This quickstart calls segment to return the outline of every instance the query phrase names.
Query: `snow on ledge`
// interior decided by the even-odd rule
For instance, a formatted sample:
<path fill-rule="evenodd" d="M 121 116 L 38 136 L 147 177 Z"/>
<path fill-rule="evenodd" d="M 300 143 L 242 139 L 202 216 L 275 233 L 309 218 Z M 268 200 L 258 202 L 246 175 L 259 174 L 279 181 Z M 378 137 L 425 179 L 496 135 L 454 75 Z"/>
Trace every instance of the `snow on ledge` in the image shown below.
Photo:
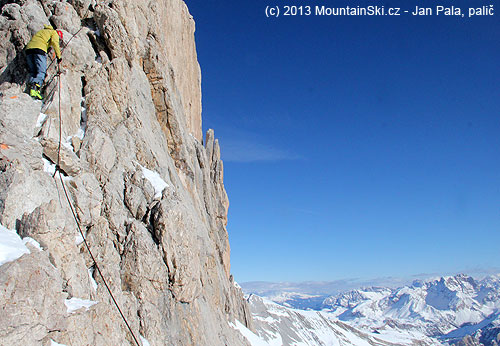
<path fill-rule="evenodd" d="M 55 174 L 56 169 L 56 165 L 48 160 L 44 158 L 42 158 L 42 160 L 44 164 L 44 172 L 45 172 L 51 175 Z"/>
<path fill-rule="evenodd" d="M 51 343 L 50 342 L 50 346 L 66 346 L 66 345 L 55 342 L 54 340 L 50 339 Z"/>
<path fill-rule="evenodd" d="M 77 233 L 76 237 L 75 235 L 75 245 L 77 246 L 81 245 L 84 241 L 84 239 L 80 233 Z"/>
<path fill-rule="evenodd" d="M 7 229 L 7 228 L 0 224 L 0 265 L 13 261 L 21 257 L 22 255 L 31 253 L 30 251 L 26 246 L 27 243 L 29 243 L 41 251 L 40 245 L 34 240 L 28 237 L 23 239 L 22 240 L 16 231 Z"/>
<path fill-rule="evenodd" d="M 142 169 L 143 177 L 149 181 L 152 185 L 155 191 L 155 198 L 161 198 L 163 190 L 167 187 L 169 187 L 169 186 L 161 177 L 157 172 L 148 169 L 139 164 L 139 165 Z"/>
<path fill-rule="evenodd" d="M 147 339 L 146 339 L 141 335 L 139 335 L 140 339 L 142 343 L 142 346 L 150 346 L 150 344 Z"/>
<path fill-rule="evenodd" d="M 37 119 L 36 128 L 38 128 L 42 127 L 42 126 L 47 118 L 47 115 L 43 113 L 40 113 L 38 118 Z"/>
<path fill-rule="evenodd" d="M 55 176 L 56 170 L 56 165 L 57 164 L 53 163 L 45 158 L 42 158 L 42 160 L 44 164 L 44 169 L 43 167 L 44 172 L 45 172 L 52 176 Z M 62 176 L 63 181 L 72 181 L 74 177 L 62 175 L 59 171 L 58 173 Z"/>
<path fill-rule="evenodd" d="M 94 272 L 94 269 L 89 267 L 88 272 L 92 287 L 93 287 L 94 291 L 97 291 L 98 285 L 93 276 Z"/>
<path fill-rule="evenodd" d="M 67 308 L 67 313 L 69 314 L 73 313 L 82 308 L 84 308 L 87 310 L 92 306 L 96 304 L 97 304 L 97 302 L 78 298 L 70 298 L 72 299 L 68 299 L 64 302 Z"/>
<path fill-rule="evenodd" d="M 30 237 L 26 237 L 22 239 L 23 244 L 25 245 L 29 244 L 36 248 L 39 251 L 43 251 L 42 247 L 41 246 L 37 241 Z"/>
<path fill-rule="evenodd" d="M 271 346 L 270 344 L 263 340 L 257 335 L 243 325 L 240 321 L 236 320 L 235 319 L 235 324 L 229 322 L 229 325 L 233 328 L 239 331 L 248 341 L 251 345 L 252 346 Z"/>

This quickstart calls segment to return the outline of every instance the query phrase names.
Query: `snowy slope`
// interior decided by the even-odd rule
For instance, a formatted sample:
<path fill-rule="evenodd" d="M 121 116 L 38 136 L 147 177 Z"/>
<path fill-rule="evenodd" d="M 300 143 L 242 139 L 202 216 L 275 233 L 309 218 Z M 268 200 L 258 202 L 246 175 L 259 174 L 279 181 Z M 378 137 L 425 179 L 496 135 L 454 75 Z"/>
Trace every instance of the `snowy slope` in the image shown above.
<path fill-rule="evenodd" d="M 329 297 L 326 295 L 308 294 L 296 292 L 274 292 L 273 294 L 265 296 L 267 299 L 286 307 L 305 310 L 322 310 L 324 300 Z"/>
<path fill-rule="evenodd" d="M 484 327 L 493 321 L 500 310 L 500 277 L 495 276 L 479 281 L 465 275 L 445 277 L 425 282 L 417 281 L 410 286 L 394 289 L 371 288 L 355 290 L 325 299 L 324 306 L 327 311 L 335 316 L 340 320 L 363 330 L 376 330 L 382 333 L 387 330 L 395 330 L 417 332 L 433 337 L 452 336 L 464 336 Z M 452 333 L 458 330 L 463 330 L 457 334 Z"/>
<path fill-rule="evenodd" d="M 271 346 L 291 345 L 298 346 L 384 346 L 407 345 L 436 345 L 435 341 L 418 333 L 391 333 L 379 334 L 360 331 L 337 319 L 333 315 L 326 312 L 297 310 L 285 307 L 252 294 L 248 299 L 252 312 L 257 334 Z"/>
<path fill-rule="evenodd" d="M 466 338 L 468 342 L 459 345 L 476 345 L 497 346 L 492 341 L 500 338 L 500 275 L 492 276 L 479 280 L 462 274 L 422 281 L 418 280 L 411 284 L 398 288 L 384 287 L 371 287 L 351 290 L 331 296 L 319 302 L 323 294 L 311 293 L 297 285 L 286 284 L 285 290 L 281 291 L 279 286 L 266 290 L 264 299 L 251 294 L 249 300 L 260 337 L 272 345 L 361 345 L 367 342 L 384 342 L 399 345 L 452 345 Z"/>

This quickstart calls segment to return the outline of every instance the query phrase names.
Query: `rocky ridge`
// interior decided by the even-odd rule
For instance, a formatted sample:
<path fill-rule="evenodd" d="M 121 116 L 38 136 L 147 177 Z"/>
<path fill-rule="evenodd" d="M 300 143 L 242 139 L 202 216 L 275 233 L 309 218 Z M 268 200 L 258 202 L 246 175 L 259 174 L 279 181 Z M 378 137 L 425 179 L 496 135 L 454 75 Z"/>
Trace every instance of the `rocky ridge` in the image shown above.
<path fill-rule="evenodd" d="M 248 342 L 230 325 L 236 319 L 251 329 L 251 319 L 247 304 L 230 274 L 230 251 L 227 232 L 228 199 L 223 184 L 223 166 L 218 142 L 211 130 L 202 139 L 200 73 L 194 42 L 194 22 L 183 1 L 81 0 L 60 1 L 44 0 L 5 1 L 1 1 L 0 31 L 3 38 L 0 43 L 0 223 L 23 237 L 31 237 L 41 245 L 42 251 L 34 249 L 17 260 L 0 266 L 0 344 L 50 345 L 52 341 L 67 345 L 134 345 L 131 337 L 114 306 L 83 243 L 63 193 L 58 173 L 54 176 L 55 164 L 58 160 L 64 183 L 88 243 L 134 333 L 148 340 L 151 345 L 244 345 Z M 55 64 L 49 66 L 44 104 L 23 93 L 26 77 L 23 48 L 34 33 L 48 23 L 56 24 L 71 41 L 64 49 L 59 93 Z M 74 299 L 97 303 L 70 313 L 66 304 Z M 59 153 L 60 132 L 63 145 Z M 59 108 L 62 115 L 59 127 Z"/>
<path fill-rule="evenodd" d="M 355 326 L 363 329 L 370 328 L 375 328 L 380 331 L 386 328 L 395 328 L 403 330 L 415 330 L 431 337 L 448 338 L 455 334 L 470 335 L 462 326 L 479 326 L 488 321 L 497 314 L 500 308 L 500 281 L 498 277 L 492 276 L 482 280 L 478 280 L 463 274 L 454 276 L 442 277 L 438 279 L 423 281 L 417 280 L 411 285 L 395 289 L 381 288 L 365 288 L 344 293 L 325 299 L 323 307 L 343 321 L 348 321 Z"/>
<path fill-rule="evenodd" d="M 307 311 L 289 308 L 251 294 L 248 299 L 253 314 L 256 331 L 266 345 L 297 345 L 324 346 L 328 345 L 351 346 L 427 346 L 436 345 L 429 339 L 422 335 L 407 335 L 403 338 L 399 335 L 381 335 L 356 329 L 324 312 L 311 310 Z"/>
<path fill-rule="evenodd" d="M 257 333 L 267 340 L 274 340 L 278 334 L 283 340 L 301 340 L 304 344 L 313 345 L 318 344 L 310 336 L 334 336 L 336 332 L 331 326 L 350 326 L 366 343 L 370 337 L 399 345 L 438 345 L 497 346 L 500 340 L 500 275 L 492 275 L 478 280 L 463 274 L 416 281 L 402 286 L 371 286 L 348 290 L 325 297 L 326 289 L 338 290 L 338 282 L 274 283 L 260 283 L 242 284 L 243 288 L 250 297 L 249 301 Z M 318 316 L 329 321 L 316 323 Z M 307 331 L 306 335 L 300 335 L 299 330 Z"/>

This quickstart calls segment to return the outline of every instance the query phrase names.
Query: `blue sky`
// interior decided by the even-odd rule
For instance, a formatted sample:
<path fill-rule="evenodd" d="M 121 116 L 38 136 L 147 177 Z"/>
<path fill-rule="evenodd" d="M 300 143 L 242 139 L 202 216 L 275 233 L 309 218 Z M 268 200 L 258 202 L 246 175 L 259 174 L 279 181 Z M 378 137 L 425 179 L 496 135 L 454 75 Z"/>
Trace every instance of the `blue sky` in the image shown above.
<path fill-rule="evenodd" d="M 499 10 L 496 16 L 471 18 L 435 17 L 293 17 L 265 18 L 264 8 L 270 1 L 186 1 L 195 20 L 198 56 L 202 71 L 203 129 L 213 128 L 220 142 L 225 166 L 225 184 L 230 200 L 228 228 L 232 250 L 232 271 L 238 282 L 264 280 L 271 281 L 333 280 L 351 277 L 405 276 L 420 273 L 444 273 L 500 268 L 500 67 L 500 0 L 489 1 Z M 437 5 L 436 1 L 371 2 L 362 1 L 280 1 L 276 4 L 343 6 L 366 5 L 404 6 L 410 10 L 416 6 Z M 438 4 L 468 7 L 471 1 L 443 1 Z"/>

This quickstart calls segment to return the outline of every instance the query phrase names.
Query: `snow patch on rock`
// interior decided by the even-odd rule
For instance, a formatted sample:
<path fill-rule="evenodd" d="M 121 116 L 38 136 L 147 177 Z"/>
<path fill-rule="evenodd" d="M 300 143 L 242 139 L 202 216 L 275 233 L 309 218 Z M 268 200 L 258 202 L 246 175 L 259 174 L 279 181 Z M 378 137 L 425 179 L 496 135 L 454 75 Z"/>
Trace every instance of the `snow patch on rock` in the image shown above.
<path fill-rule="evenodd" d="M 50 175 L 54 175 L 54 174 L 56 170 L 56 164 L 55 164 L 44 158 L 42 158 L 44 166 L 43 170 Z"/>
<path fill-rule="evenodd" d="M 79 246 L 80 245 L 84 242 L 84 239 L 80 233 L 78 233 L 75 237 L 75 245 Z"/>
<path fill-rule="evenodd" d="M 155 198 L 160 198 L 162 195 L 163 190 L 169 186 L 161 177 L 157 172 L 148 169 L 142 166 L 141 165 L 143 176 L 143 177 L 149 181 L 153 187 L 155 191 Z"/>
<path fill-rule="evenodd" d="M 47 115 L 43 113 L 40 113 L 38 118 L 37 121 L 36 126 L 37 128 L 42 127 L 42 126 L 47 118 Z"/>
<path fill-rule="evenodd" d="M 40 244 L 31 238 L 28 237 L 23 239 L 18 235 L 16 231 L 7 229 L 7 228 L 0 224 L 0 265 L 13 261 L 21 257 L 22 255 L 31 253 L 30 251 L 26 246 L 27 243 L 29 243 L 41 251 Z"/>
<path fill-rule="evenodd" d="M 140 339 L 142 343 L 142 346 L 150 346 L 150 344 L 148 340 L 141 335 L 139 335 Z"/>
<path fill-rule="evenodd" d="M 251 345 L 252 346 L 271 346 L 271 345 L 263 340 L 257 335 L 247 328 L 240 322 L 237 320 L 235 320 L 235 324 L 229 322 L 229 325 L 233 328 L 239 331 L 248 341 Z"/>
<path fill-rule="evenodd" d="M 97 283 L 94 278 L 93 276 L 94 270 L 93 268 L 89 268 L 88 271 L 90 280 L 91 280 L 92 287 L 94 291 L 97 291 L 97 287 L 98 287 Z"/>
<path fill-rule="evenodd" d="M 87 310 L 92 306 L 98 303 L 90 300 L 86 300 L 78 298 L 73 297 L 73 298 L 65 300 L 65 304 L 67 308 L 67 313 L 69 314 L 73 313 L 82 308 L 84 308 Z"/>

